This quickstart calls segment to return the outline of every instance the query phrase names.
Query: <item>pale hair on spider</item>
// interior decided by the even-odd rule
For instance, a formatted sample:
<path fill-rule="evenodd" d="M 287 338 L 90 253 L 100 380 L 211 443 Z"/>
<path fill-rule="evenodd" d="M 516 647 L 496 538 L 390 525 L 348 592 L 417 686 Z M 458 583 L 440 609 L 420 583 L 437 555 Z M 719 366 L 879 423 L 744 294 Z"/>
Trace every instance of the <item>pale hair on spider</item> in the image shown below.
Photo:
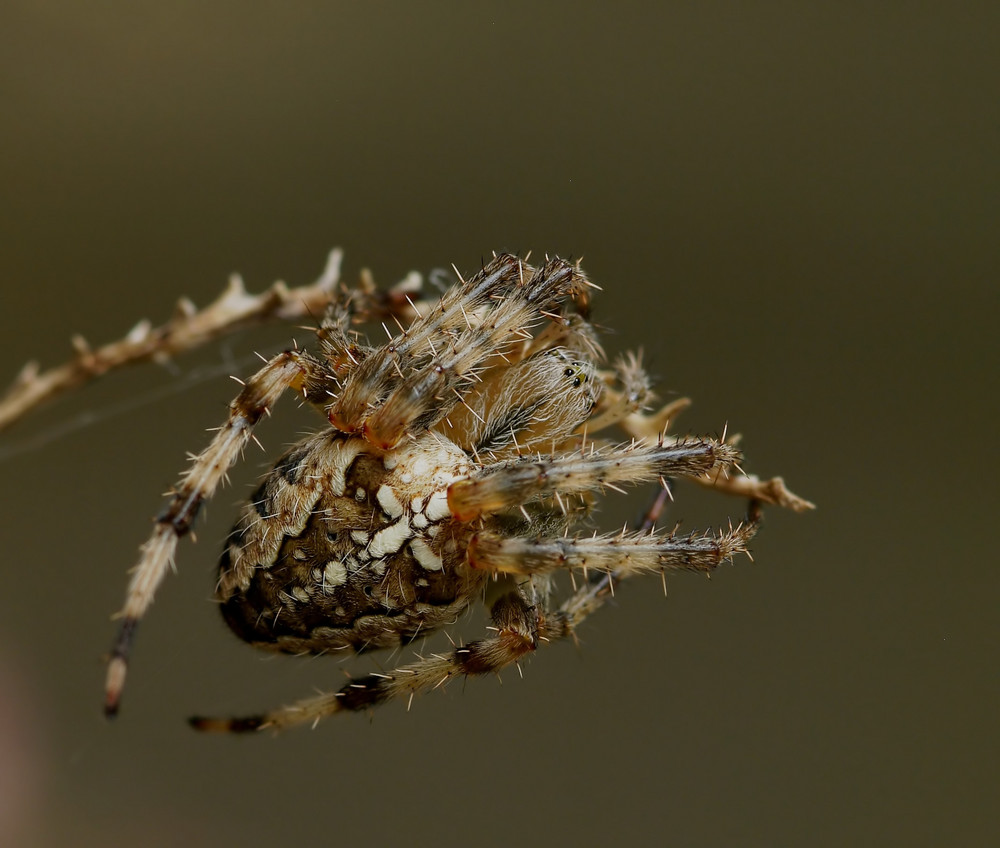
<path fill-rule="evenodd" d="M 238 516 L 219 561 L 216 594 L 225 621 L 238 637 L 263 650 L 296 654 L 322 654 L 399 647 L 452 623 L 470 604 L 490 597 L 492 625 L 486 637 L 381 673 L 355 678 L 338 690 L 255 716 L 190 719 L 197 729 L 238 732 L 311 723 L 335 712 L 364 710 L 440 686 L 455 677 L 499 672 L 545 643 L 568 637 L 613 591 L 616 583 L 635 574 L 685 570 L 707 573 L 746 549 L 758 526 L 762 502 L 804 511 L 813 505 L 788 491 L 780 478 L 764 480 L 742 473 L 739 449 L 725 439 L 669 437 L 667 427 L 688 402 L 683 398 L 650 413 L 652 391 L 638 355 L 626 355 L 609 368 L 589 317 L 591 284 L 578 264 L 551 258 L 536 267 L 513 255 L 499 255 L 436 299 L 421 299 L 419 282 L 412 278 L 384 293 L 366 278 L 353 290 L 339 284 L 339 252 L 315 287 L 250 299 L 237 283 L 200 314 L 185 301 L 175 323 L 154 330 L 141 324 L 124 341 L 93 351 L 77 343 L 78 361 L 41 375 L 30 364 L 0 405 L 0 428 L 11 401 L 27 408 L 44 396 L 116 365 L 189 347 L 220 334 L 220 327 L 294 312 L 295 294 L 309 310 L 328 300 L 315 354 L 294 348 L 276 355 L 242 385 L 225 422 L 180 478 L 133 570 L 107 672 L 104 712 L 118 712 L 135 632 L 203 502 L 212 496 L 251 438 L 254 426 L 289 389 L 322 414 L 328 424 L 289 449 L 262 480 Z M 747 519 L 719 533 L 658 533 L 655 522 L 677 476 L 748 499 Z M 597 492 L 658 480 L 663 489 L 639 526 L 607 534 L 574 531 L 591 512 Z M 583 580 L 558 607 L 551 602 L 554 572 L 581 573 Z M 369 345 L 353 327 L 381 321 L 389 340 Z M 606 435 L 614 426 L 626 439 Z"/>

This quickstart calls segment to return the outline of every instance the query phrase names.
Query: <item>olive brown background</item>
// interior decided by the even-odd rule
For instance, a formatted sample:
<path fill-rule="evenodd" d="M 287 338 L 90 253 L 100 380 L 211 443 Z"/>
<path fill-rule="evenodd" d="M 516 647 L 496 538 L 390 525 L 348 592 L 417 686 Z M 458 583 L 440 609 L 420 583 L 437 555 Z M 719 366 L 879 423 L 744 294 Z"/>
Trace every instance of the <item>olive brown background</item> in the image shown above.
<path fill-rule="evenodd" d="M 741 431 L 749 470 L 781 475 L 819 508 L 806 516 L 770 510 L 752 552 L 708 581 L 681 574 L 664 600 L 657 578 L 628 582 L 572 643 L 543 649 L 518 673 L 460 683 L 416 701 L 274 737 L 208 738 L 187 729 L 187 714 L 252 712 L 342 684 L 338 661 L 263 657 L 228 635 L 210 599 L 220 540 L 265 458 L 253 452 L 203 518 L 141 630 L 121 717 L 111 726 L 100 717 L 102 662 L 130 567 L 164 491 L 224 412 L 253 349 L 273 352 L 302 330 L 268 327 L 161 366 L 124 371 L 48 407 L 0 437 L 0 841 L 5 845 L 521 844 L 832 845 L 982 845 L 1000 842 L 996 513 L 997 249 L 1000 130 L 997 4 L 727 3 L 640 4 L 11 3 L 0 12 L 0 362 L 7 381 L 29 357 L 51 366 L 67 358 L 75 331 L 98 344 L 119 337 L 141 317 L 164 321 L 181 294 L 205 305 L 237 269 L 254 291 L 279 278 L 298 285 L 317 277 L 330 247 L 344 246 L 347 280 L 367 265 L 381 282 L 454 264 L 470 271 L 493 249 L 579 256 L 603 290 L 595 305 L 612 351 L 642 346 L 663 397 L 693 396 L 682 431 Z M 681 486 L 671 516 L 688 528 L 721 524 L 742 505 Z M 259 433 L 271 456 L 317 419 L 288 400 Z M 646 490 L 605 499 L 600 520 L 609 529 L 640 512 Z"/>

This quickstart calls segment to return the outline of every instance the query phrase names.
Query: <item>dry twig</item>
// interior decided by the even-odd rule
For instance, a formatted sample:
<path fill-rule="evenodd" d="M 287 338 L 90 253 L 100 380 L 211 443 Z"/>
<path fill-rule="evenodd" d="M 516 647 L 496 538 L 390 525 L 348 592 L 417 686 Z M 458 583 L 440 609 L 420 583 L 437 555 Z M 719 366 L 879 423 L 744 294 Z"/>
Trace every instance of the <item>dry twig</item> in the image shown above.
<path fill-rule="evenodd" d="M 37 361 L 27 362 L 0 400 L 0 431 L 6 429 L 40 405 L 122 366 L 150 361 L 162 361 L 244 328 L 277 319 L 289 321 L 321 316 L 339 288 L 342 251 L 335 248 L 330 254 L 324 271 L 314 283 L 290 289 L 283 282 L 276 282 L 260 294 L 250 295 L 238 275 L 231 276 L 227 286 L 216 300 L 199 311 L 186 297 L 179 300 L 173 318 L 155 329 L 148 320 L 141 321 L 121 339 L 95 349 L 80 335 L 73 337 L 74 357 L 61 365 L 42 371 Z M 377 298 L 403 298 L 421 288 L 419 275 L 412 274 L 392 290 L 380 295 L 369 275 L 363 273 L 359 292 L 373 300 L 369 305 L 371 313 L 378 315 L 381 305 Z"/>

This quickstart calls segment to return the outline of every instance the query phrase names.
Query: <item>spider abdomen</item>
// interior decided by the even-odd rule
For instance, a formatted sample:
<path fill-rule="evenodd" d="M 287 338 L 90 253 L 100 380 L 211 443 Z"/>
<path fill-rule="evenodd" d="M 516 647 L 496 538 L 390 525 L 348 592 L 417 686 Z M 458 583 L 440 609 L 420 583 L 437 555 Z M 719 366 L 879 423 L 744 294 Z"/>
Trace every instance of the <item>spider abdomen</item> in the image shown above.
<path fill-rule="evenodd" d="M 466 607 L 483 582 L 483 573 L 470 568 L 466 561 L 469 531 L 450 518 L 446 495 L 448 485 L 471 471 L 470 459 L 457 447 L 438 436 L 427 436 L 390 451 L 379 450 L 363 439 L 328 430 L 295 445 L 262 480 L 234 527 L 220 561 L 217 595 L 227 624 L 243 639 L 262 648 L 295 653 L 316 653 L 349 648 L 357 651 L 406 643 L 451 621 Z"/>

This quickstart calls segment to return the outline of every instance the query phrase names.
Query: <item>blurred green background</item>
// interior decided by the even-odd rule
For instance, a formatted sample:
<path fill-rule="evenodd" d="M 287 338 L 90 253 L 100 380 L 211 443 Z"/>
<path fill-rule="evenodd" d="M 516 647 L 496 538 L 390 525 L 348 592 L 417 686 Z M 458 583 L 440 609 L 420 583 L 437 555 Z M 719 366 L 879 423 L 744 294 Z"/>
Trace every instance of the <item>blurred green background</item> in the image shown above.
<path fill-rule="evenodd" d="M 642 346 L 664 398 L 687 393 L 697 402 L 678 425 L 693 432 L 742 431 L 748 470 L 781 475 L 820 509 L 802 517 L 771 510 L 753 552 L 709 581 L 678 576 L 664 601 L 658 579 L 629 582 L 572 644 L 542 649 L 519 676 L 471 681 L 415 701 L 277 737 L 212 738 L 188 730 L 187 714 L 258 711 L 343 682 L 337 661 L 263 657 L 228 635 L 210 598 L 220 542 L 264 459 L 253 453 L 203 519 L 142 629 L 120 721 L 108 726 L 99 715 L 103 665 L 126 576 L 164 491 L 223 414 L 252 349 L 271 351 L 302 331 L 270 327 L 176 361 L 120 373 L 37 414 L 0 437 L 4 491 L 0 541 L 0 843 L 7 845 L 271 846 L 341 842 L 422 845 L 983 845 L 1000 843 L 1000 775 L 996 519 L 997 241 L 1000 142 L 997 4 L 644 3 L 639 4 L 56 3 L 11 1 L 0 10 L 0 363 L 7 382 L 27 359 L 63 362 L 74 331 L 99 344 L 119 337 L 141 317 L 165 321 L 180 294 L 205 305 L 236 269 L 256 291 L 279 277 L 296 286 L 316 278 L 331 247 L 344 246 L 346 279 L 368 266 L 382 283 L 454 263 L 468 271 L 494 248 L 581 256 L 603 290 L 594 307 L 613 351 Z M 742 506 L 681 487 L 672 514 L 689 528 L 722 523 Z M 272 454 L 317 420 L 288 401 L 259 434 Z M 641 512 L 647 492 L 607 499 L 601 519 L 609 527 Z"/>

